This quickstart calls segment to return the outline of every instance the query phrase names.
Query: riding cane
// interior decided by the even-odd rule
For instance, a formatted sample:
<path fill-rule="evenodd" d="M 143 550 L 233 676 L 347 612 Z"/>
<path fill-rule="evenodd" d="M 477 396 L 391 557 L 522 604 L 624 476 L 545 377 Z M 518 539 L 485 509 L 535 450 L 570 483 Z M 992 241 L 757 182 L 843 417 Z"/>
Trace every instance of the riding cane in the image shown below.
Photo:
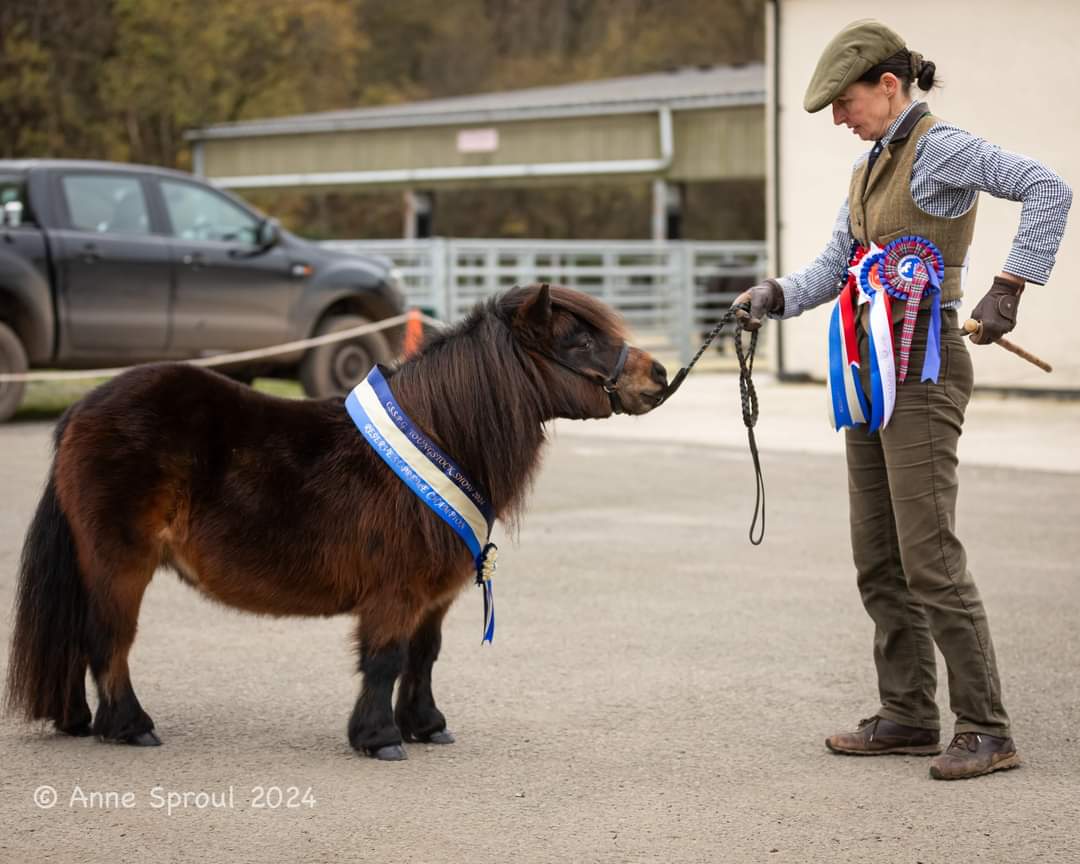
<path fill-rule="evenodd" d="M 1045 361 L 1004 337 L 1000 337 L 994 343 L 1011 352 L 1048 373 L 1052 372 L 1052 366 Z M 983 327 L 982 323 L 973 319 L 969 319 L 964 322 L 963 328 L 966 333 L 980 336 Z"/>

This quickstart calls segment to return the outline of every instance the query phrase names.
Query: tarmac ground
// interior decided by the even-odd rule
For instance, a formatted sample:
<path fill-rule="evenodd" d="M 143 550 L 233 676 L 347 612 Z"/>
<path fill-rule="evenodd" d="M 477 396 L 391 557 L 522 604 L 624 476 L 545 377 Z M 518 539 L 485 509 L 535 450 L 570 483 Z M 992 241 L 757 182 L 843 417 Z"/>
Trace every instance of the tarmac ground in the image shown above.
<path fill-rule="evenodd" d="M 133 681 L 165 744 L 145 750 L 66 738 L 7 719 L 0 721 L 0 862 L 212 861 L 521 862 L 1080 862 L 1080 605 L 1079 456 L 1080 403 L 975 396 L 961 444 L 960 533 L 989 614 L 1005 693 L 1024 767 L 967 782 L 929 780 L 925 757 L 835 757 L 823 747 L 823 737 L 872 714 L 877 706 L 869 621 L 859 603 L 848 548 L 846 482 L 840 438 L 826 427 L 822 389 L 761 380 L 759 434 L 767 493 L 766 542 L 755 548 L 746 540 L 753 504 L 753 481 L 734 376 L 695 374 L 671 402 L 649 417 L 557 425 L 520 531 L 501 535 L 495 644 L 480 646 L 480 592 L 468 589 L 450 611 L 435 675 L 436 696 L 458 740 L 453 746 L 410 745 L 407 762 L 381 763 L 354 755 L 344 732 L 357 689 L 348 619 L 269 619 L 243 615 L 212 603 L 163 572 L 147 591 L 132 659 Z M 50 423 L 0 426 L 0 662 L 5 668 L 19 550 L 48 468 Z M 950 721 L 944 664 L 939 661 L 939 702 L 947 733 Z"/>

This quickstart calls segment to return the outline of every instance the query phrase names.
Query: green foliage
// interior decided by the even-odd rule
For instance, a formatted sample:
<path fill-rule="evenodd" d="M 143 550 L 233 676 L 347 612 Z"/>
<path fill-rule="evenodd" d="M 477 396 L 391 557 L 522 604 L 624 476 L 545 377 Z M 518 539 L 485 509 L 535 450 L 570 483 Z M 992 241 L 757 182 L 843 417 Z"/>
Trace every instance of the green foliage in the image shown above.
<path fill-rule="evenodd" d="M 675 67 L 760 60 L 763 54 L 763 0 L 395 0 L 13 0 L 0 5 L 0 156 L 62 156 L 127 160 L 187 168 L 191 159 L 182 135 L 186 129 L 208 124 L 634 74 Z"/>
<path fill-rule="evenodd" d="M 97 158 L 191 168 L 184 130 L 212 124 L 646 73 L 687 66 L 759 61 L 764 53 L 764 0 L 322 0 L 0 0 L 0 157 L 58 157 Z M 464 236 L 648 236 L 650 191 L 641 183 L 637 187 L 548 190 L 465 191 L 439 195 L 439 232 Z M 248 197 L 307 236 L 401 236 L 401 193 L 305 193 L 264 191 Z M 729 236 L 706 205 L 688 237 Z M 760 235 L 756 217 L 735 220 L 733 236 Z M 751 210 L 761 212 L 760 188 Z"/>

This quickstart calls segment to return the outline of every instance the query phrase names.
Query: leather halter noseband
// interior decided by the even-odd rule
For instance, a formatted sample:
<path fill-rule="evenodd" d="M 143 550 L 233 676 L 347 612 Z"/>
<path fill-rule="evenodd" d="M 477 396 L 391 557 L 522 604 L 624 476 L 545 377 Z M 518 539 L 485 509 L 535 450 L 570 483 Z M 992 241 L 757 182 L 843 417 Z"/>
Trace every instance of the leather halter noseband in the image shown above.
<path fill-rule="evenodd" d="M 544 357 L 593 383 L 599 384 L 608 396 L 613 412 L 617 414 L 624 413 L 622 405 L 617 392 L 618 381 L 625 367 L 630 348 L 629 343 L 623 341 L 618 358 L 613 370 L 610 375 L 600 379 L 594 374 L 578 368 L 551 354 L 543 354 Z"/>

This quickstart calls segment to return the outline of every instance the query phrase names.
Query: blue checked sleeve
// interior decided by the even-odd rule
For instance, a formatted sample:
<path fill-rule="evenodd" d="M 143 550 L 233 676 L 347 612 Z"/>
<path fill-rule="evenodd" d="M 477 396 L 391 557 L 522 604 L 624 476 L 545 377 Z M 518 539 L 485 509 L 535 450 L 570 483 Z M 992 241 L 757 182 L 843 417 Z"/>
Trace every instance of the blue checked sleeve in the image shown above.
<path fill-rule="evenodd" d="M 982 191 L 997 197 L 1022 203 L 1020 223 L 1003 270 L 1037 284 L 1045 284 L 1050 275 L 1063 234 L 1072 199 L 1072 189 L 1055 173 L 1037 161 L 1003 149 L 956 127 L 940 123 L 920 139 L 912 180 L 912 193 L 916 202 L 927 212 L 953 216 L 960 213 L 937 211 L 945 209 L 934 205 L 951 200 L 959 202 L 957 190 Z"/>

